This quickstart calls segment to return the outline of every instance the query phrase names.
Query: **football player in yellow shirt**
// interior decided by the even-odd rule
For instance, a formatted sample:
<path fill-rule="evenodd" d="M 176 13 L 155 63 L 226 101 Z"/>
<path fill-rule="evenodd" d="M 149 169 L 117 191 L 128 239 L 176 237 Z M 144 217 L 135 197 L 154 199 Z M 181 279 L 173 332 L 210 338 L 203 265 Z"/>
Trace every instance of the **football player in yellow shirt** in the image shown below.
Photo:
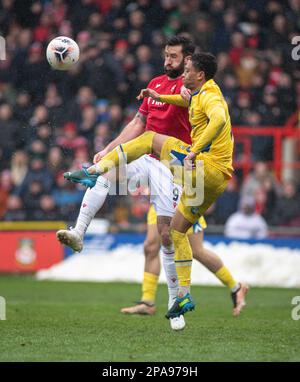
<path fill-rule="evenodd" d="M 187 230 L 194 224 L 225 189 L 233 171 L 232 163 L 233 141 L 229 111 L 220 89 L 213 79 L 217 69 L 216 57 L 209 53 L 195 53 L 186 64 L 183 82 L 186 88 L 191 89 L 191 99 L 189 103 L 179 95 L 160 95 L 152 89 L 145 89 L 141 91 L 140 97 L 151 97 L 157 101 L 171 103 L 184 107 L 189 107 L 189 118 L 192 128 L 192 145 L 190 146 L 178 139 L 148 131 L 137 138 L 119 146 L 104 157 L 97 163 L 89 168 L 71 173 L 65 173 L 65 178 L 92 187 L 98 176 L 125 162 L 129 163 L 147 153 L 152 153 L 158 156 L 173 172 L 175 181 L 181 182 L 184 188 L 179 204 L 171 223 L 171 232 L 175 250 L 175 261 L 179 284 L 178 295 L 172 307 L 166 314 L 167 318 L 177 317 L 189 311 L 194 309 L 195 305 L 190 294 L 192 255 L 191 247 L 186 235 Z M 248 290 L 247 285 L 241 284 L 242 302 Z"/>

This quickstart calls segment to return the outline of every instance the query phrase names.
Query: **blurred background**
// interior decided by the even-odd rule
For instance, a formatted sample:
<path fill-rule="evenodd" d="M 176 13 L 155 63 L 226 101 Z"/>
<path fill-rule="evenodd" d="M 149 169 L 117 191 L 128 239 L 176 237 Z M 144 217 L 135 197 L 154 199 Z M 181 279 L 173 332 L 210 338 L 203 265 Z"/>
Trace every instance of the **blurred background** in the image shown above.
<path fill-rule="evenodd" d="M 229 105 L 236 144 L 234 158 L 236 172 L 226 191 L 207 212 L 208 233 L 238 236 L 245 216 L 255 215 L 259 220 L 257 231 L 247 236 L 257 238 L 300 235 L 300 197 L 299 186 L 300 154 L 300 61 L 292 60 L 292 38 L 300 34 L 300 0 L 277 1 L 273 0 L 242 1 L 228 0 L 136 0 L 55 0 L 51 1 L 1 0 L 0 5 L 0 34 L 6 39 L 6 59 L 0 61 L 0 219 L 5 222 L 42 221 L 61 221 L 72 225 L 76 218 L 84 192 L 83 188 L 65 181 L 62 174 L 68 169 L 91 163 L 94 154 L 104 148 L 134 116 L 139 106 L 135 98 L 141 88 L 146 87 L 151 78 L 163 72 L 163 48 L 167 37 L 179 33 L 189 35 L 202 51 L 212 51 L 218 57 L 219 69 L 216 79 Z M 144 189 L 134 195 L 118 198 L 110 196 L 97 217 L 106 220 L 110 232 L 145 232 L 149 200 Z M 45 49 L 49 41 L 59 35 L 69 36 L 78 42 L 81 54 L 79 63 L 66 72 L 52 71 L 45 58 Z"/>

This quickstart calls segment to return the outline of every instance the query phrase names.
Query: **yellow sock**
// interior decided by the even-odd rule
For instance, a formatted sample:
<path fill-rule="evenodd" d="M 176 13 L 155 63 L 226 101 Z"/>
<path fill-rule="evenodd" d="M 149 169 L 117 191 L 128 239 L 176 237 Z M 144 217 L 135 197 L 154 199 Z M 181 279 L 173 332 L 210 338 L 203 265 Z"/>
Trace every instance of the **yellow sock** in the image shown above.
<path fill-rule="evenodd" d="M 179 287 L 189 287 L 191 283 L 191 278 L 192 256 L 192 252 L 188 238 L 186 234 L 177 231 L 172 228 L 171 233 L 174 245 L 175 252 L 175 256 L 174 256 L 177 275 L 178 275 L 178 279 Z"/>
<path fill-rule="evenodd" d="M 215 273 L 216 277 L 225 285 L 229 288 L 232 289 L 238 284 L 231 274 L 229 270 L 224 266 L 223 266 Z"/>
<path fill-rule="evenodd" d="M 129 163 L 145 154 L 152 152 L 152 146 L 153 138 L 155 133 L 151 131 L 147 131 L 140 136 L 124 144 L 119 145 L 113 150 L 102 158 L 102 160 L 95 165 L 98 172 L 102 174 L 106 172 L 110 169 L 114 167 L 118 167 L 122 163 Z"/>
<path fill-rule="evenodd" d="M 156 275 L 151 273 L 145 272 L 144 271 L 144 275 L 142 289 L 142 301 L 151 302 L 155 302 L 156 293 L 157 289 L 159 276 Z"/>

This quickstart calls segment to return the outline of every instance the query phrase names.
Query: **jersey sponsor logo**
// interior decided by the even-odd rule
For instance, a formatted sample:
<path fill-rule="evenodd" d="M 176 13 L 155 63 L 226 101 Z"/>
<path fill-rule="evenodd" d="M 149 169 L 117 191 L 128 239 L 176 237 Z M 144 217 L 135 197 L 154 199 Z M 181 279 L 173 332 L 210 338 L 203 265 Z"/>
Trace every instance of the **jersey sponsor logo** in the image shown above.
<path fill-rule="evenodd" d="M 149 102 L 148 100 L 149 105 L 153 106 L 157 106 L 161 107 L 165 105 L 166 103 L 158 101 L 153 100 L 155 99 L 149 98 Z"/>

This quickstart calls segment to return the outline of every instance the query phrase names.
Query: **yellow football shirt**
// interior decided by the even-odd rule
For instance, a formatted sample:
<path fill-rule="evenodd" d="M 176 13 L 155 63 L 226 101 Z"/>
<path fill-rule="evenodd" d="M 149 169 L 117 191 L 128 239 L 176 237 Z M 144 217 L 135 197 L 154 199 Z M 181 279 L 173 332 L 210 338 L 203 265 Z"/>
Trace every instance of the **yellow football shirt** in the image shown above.
<path fill-rule="evenodd" d="M 199 91 L 191 95 L 191 99 L 189 104 L 179 95 L 161 95 L 159 99 L 163 102 L 172 103 L 181 106 L 189 107 L 189 120 L 192 127 L 191 137 L 192 141 L 191 151 L 204 155 L 206 161 L 230 177 L 233 171 L 232 163 L 233 147 L 234 143 L 231 131 L 231 123 L 227 104 L 218 85 L 211 79 L 205 83 Z"/>

